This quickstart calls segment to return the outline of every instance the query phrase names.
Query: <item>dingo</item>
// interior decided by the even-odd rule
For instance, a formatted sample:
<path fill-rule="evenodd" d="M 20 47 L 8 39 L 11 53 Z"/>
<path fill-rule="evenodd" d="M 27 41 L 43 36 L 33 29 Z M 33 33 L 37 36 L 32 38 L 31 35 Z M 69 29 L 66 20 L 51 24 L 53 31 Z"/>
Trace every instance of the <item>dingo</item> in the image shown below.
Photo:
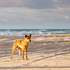
<path fill-rule="evenodd" d="M 27 52 L 29 43 L 31 40 L 31 33 L 30 35 L 26 35 L 25 33 L 25 39 L 23 40 L 16 40 L 13 45 L 13 51 L 12 49 L 11 60 L 13 55 L 13 54 L 17 47 L 18 51 L 19 49 L 19 55 L 21 59 L 21 47 L 22 49 L 22 58 L 24 61 L 24 50 L 26 50 L 26 59 L 28 60 L 27 56 Z"/>

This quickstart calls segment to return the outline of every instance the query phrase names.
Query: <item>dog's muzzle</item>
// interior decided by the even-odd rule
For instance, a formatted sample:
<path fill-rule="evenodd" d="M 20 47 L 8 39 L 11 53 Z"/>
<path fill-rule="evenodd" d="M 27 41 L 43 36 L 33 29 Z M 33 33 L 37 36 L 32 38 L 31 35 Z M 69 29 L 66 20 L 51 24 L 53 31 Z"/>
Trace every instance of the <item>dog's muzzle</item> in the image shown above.
<path fill-rule="evenodd" d="M 30 41 L 31 43 L 31 40 Z"/>

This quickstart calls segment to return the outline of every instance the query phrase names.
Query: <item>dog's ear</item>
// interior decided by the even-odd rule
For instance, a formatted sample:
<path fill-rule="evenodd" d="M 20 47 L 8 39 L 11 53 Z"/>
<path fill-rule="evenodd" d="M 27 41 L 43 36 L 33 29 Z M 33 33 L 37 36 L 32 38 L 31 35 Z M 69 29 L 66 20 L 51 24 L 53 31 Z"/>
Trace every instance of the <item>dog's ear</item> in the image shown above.
<path fill-rule="evenodd" d="M 31 33 L 30 36 L 31 38 Z"/>
<path fill-rule="evenodd" d="M 25 36 L 26 37 L 27 37 L 26 33 Z"/>

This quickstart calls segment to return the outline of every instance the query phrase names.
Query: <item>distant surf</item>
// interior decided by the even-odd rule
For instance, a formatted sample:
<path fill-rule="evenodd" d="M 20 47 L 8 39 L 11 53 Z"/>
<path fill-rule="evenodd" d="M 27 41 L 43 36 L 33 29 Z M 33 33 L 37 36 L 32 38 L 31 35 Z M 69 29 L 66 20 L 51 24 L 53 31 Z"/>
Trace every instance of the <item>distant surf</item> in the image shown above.
<path fill-rule="evenodd" d="M 26 35 L 30 34 L 35 35 L 39 35 L 52 34 L 70 34 L 70 29 L 0 29 L 0 36 L 6 36 L 19 35 L 23 35 L 28 34 Z"/>

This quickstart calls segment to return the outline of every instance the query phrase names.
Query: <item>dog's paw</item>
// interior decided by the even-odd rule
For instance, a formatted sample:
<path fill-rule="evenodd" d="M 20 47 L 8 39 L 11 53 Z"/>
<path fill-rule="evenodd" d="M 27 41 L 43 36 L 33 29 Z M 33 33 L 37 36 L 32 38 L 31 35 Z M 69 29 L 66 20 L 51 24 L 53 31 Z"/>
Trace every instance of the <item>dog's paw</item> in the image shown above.
<path fill-rule="evenodd" d="M 26 60 L 29 60 L 27 57 Z"/>
<path fill-rule="evenodd" d="M 12 59 L 12 57 L 9 58 Z"/>
<path fill-rule="evenodd" d="M 22 60 L 24 60 L 23 57 Z"/>

